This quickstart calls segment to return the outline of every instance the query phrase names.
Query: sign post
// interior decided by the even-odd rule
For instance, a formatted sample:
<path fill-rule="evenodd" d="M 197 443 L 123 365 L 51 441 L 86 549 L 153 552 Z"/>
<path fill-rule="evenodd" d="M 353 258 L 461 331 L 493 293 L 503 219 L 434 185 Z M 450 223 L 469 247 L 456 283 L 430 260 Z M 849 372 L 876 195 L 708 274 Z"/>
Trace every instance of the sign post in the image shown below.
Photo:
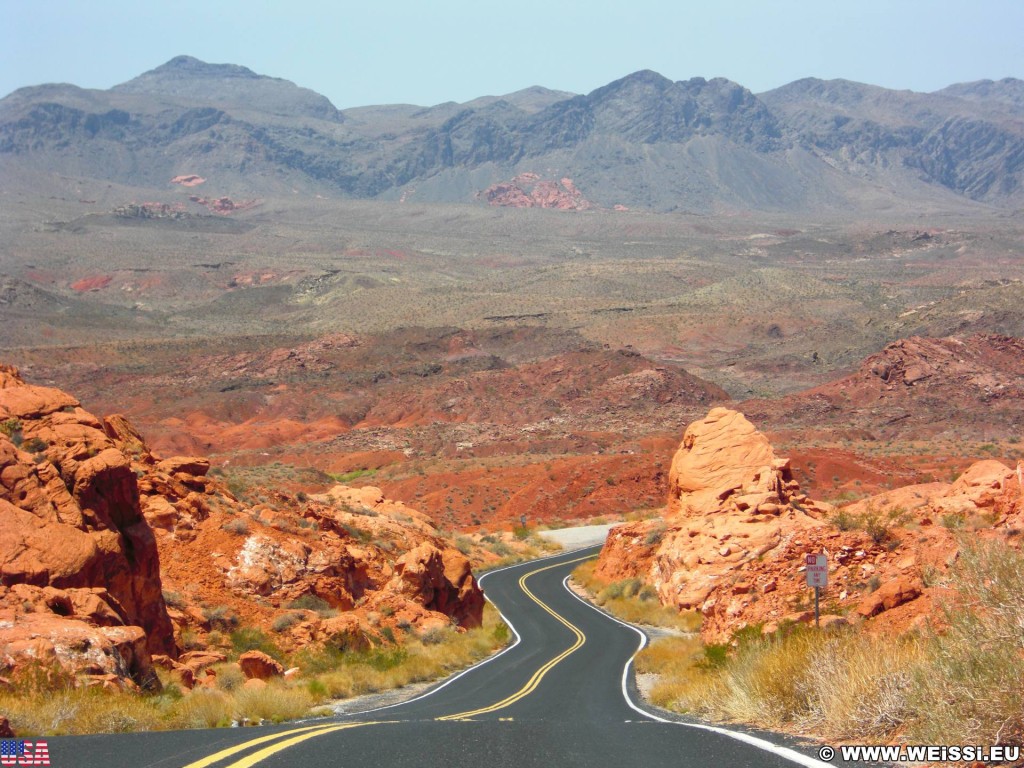
<path fill-rule="evenodd" d="M 814 588 L 815 594 L 815 623 L 816 627 L 820 627 L 819 604 L 819 597 L 820 589 L 827 586 L 828 566 L 826 554 L 807 554 L 805 557 L 805 567 L 807 585 Z"/>

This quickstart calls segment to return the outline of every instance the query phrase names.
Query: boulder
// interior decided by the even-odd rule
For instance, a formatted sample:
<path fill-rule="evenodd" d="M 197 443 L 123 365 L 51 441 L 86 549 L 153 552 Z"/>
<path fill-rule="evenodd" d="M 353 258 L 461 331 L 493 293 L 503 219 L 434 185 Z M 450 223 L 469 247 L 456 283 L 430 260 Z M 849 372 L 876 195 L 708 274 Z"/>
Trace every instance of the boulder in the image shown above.
<path fill-rule="evenodd" d="M 275 677 L 283 676 L 285 670 L 281 664 L 268 655 L 260 651 L 253 650 L 243 653 L 237 661 L 244 675 L 249 679 L 256 678 L 263 680 Z"/>
<path fill-rule="evenodd" d="M 731 504 L 740 510 L 758 510 L 761 504 L 769 505 L 765 511 L 775 515 L 798 487 L 792 477 L 788 459 L 777 458 L 769 441 L 741 413 L 724 408 L 714 408 L 704 419 L 691 423 L 684 433 L 682 442 L 672 461 L 669 473 L 668 514 L 697 515 L 718 513 Z"/>
<path fill-rule="evenodd" d="M 769 441 L 741 413 L 718 407 L 688 426 L 670 467 L 668 497 L 664 520 L 642 521 L 612 528 L 599 558 L 595 574 L 608 582 L 637 577 L 654 587 L 662 604 L 703 613 L 702 635 L 710 642 L 724 642 L 738 626 L 781 620 L 789 611 L 785 603 L 802 584 L 796 568 L 803 563 L 805 552 L 821 551 L 829 533 L 827 524 L 818 518 L 831 508 L 804 497 L 792 475 L 788 459 L 777 457 Z"/>
<path fill-rule="evenodd" d="M 385 589 L 408 597 L 426 608 L 449 616 L 462 626 L 472 627 L 481 625 L 484 599 L 471 570 L 469 561 L 456 549 L 441 550 L 429 542 L 424 542 L 401 556 L 395 563 L 395 576 Z"/>
<path fill-rule="evenodd" d="M 861 600 L 856 609 L 857 613 L 864 618 L 870 618 L 884 611 L 894 608 L 917 598 L 922 594 L 922 585 L 918 580 L 900 577 L 886 583 L 873 592 L 867 595 Z"/>
<path fill-rule="evenodd" d="M 210 468 L 210 463 L 208 459 L 201 457 L 193 457 L 177 456 L 159 461 L 156 466 L 157 470 L 167 474 L 172 475 L 180 473 L 199 477 L 207 474 Z"/>

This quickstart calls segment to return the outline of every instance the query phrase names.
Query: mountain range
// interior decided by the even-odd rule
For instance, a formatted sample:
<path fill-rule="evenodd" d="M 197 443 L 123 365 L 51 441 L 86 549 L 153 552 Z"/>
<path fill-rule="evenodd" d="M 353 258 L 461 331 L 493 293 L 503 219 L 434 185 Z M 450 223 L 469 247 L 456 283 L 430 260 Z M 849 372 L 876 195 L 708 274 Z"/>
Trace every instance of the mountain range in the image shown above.
<path fill-rule="evenodd" d="M 171 179 L 193 177 L 207 195 L 267 198 L 297 193 L 342 198 L 612 208 L 708 213 L 738 211 L 793 212 L 943 210 L 982 207 L 1014 210 L 1024 204 L 1024 80 L 1009 79 L 953 85 L 933 93 L 898 91 L 841 80 L 803 79 L 760 95 L 724 78 L 673 81 L 651 71 L 637 72 L 582 96 L 536 87 L 503 96 L 433 106 L 389 105 L 337 110 L 326 97 L 282 79 L 263 76 L 237 65 L 211 64 L 181 56 L 110 90 L 89 90 L 62 83 L 22 88 L 0 100 L 0 172 L 4 189 L 37 190 L 56 177 L 172 193 Z M 531 194 L 529 184 L 548 184 L 546 195 Z"/>

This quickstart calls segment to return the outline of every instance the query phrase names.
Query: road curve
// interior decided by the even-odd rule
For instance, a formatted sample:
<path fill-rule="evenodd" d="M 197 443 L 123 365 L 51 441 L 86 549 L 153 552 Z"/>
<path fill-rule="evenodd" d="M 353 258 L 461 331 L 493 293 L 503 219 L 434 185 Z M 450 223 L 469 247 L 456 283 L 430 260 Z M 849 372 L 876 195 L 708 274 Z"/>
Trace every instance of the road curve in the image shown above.
<path fill-rule="evenodd" d="M 390 707 L 280 726 L 57 738 L 49 739 L 52 766 L 162 768 L 280 768 L 284 766 L 320 766 L 414 768 L 465 766 L 494 768 L 565 765 L 592 768 L 627 766 L 692 768 L 720 765 L 729 768 L 818 768 L 839 763 L 821 763 L 807 752 L 758 735 L 675 721 L 638 705 L 628 689 L 630 659 L 646 640 L 638 631 L 613 619 L 573 595 L 563 583 L 576 564 L 597 554 L 598 546 L 488 573 L 480 581 L 487 594 L 514 628 L 516 641 L 510 648 L 416 698 Z"/>

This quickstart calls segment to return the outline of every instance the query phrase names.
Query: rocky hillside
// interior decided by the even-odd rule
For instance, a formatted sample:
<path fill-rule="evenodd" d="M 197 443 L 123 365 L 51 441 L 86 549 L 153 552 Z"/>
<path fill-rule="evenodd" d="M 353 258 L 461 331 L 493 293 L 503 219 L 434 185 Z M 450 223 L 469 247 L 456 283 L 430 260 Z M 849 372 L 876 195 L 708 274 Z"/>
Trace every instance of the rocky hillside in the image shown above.
<path fill-rule="evenodd" d="M 814 619 L 803 572 L 805 554 L 825 552 L 829 558 L 829 584 L 823 596 L 822 624 L 870 621 L 869 628 L 880 633 L 914 625 L 933 613 L 936 599 L 945 594 L 941 578 L 957 555 L 956 531 L 964 529 L 1013 541 L 1023 514 L 1024 462 L 1014 470 L 995 460 L 975 464 L 953 483 L 933 483 L 899 489 L 839 510 L 807 498 L 791 476 L 788 460 L 777 457 L 767 438 L 739 413 L 718 407 L 688 427 L 671 466 L 667 509 L 662 520 L 648 520 L 612 528 L 595 573 L 610 582 L 635 577 L 654 587 L 662 603 L 703 614 L 702 636 L 710 642 L 725 642 L 738 628 L 759 625 L 768 633 L 786 622 L 807 622 Z"/>
<path fill-rule="evenodd" d="M 859 429 L 877 438 L 969 437 L 980 440 L 1018 437 L 1024 430 L 1024 339 L 985 333 L 969 336 L 937 338 L 913 337 L 898 340 L 865 359 L 855 373 L 778 401 L 753 401 L 743 404 L 747 413 L 787 427 Z"/>
<path fill-rule="evenodd" d="M 467 627 L 479 625 L 484 601 L 465 555 L 449 546 L 426 516 L 372 488 L 353 489 L 341 486 L 315 498 L 264 491 L 260 501 L 244 504 L 208 472 L 209 462 L 199 457 L 158 458 L 123 416 L 97 419 L 61 390 L 26 384 L 13 368 L 2 367 L 0 375 L 0 674 L 8 678 L 35 664 L 56 665 L 88 682 L 125 686 L 158 686 L 152 659 L 177 669 L 185 686 L 194 682 L 194 650 L 216 649 L 230 631 L 247 628 L 271 632 L 284 650 L 327 641 L 356 648 L 403 631 L 455 624 Z"/>
<path fill-rule="evenodd" d="M 216 200 L 226 196 L 265 197 L 298 192 L 346 197 L 458 202 L 482 199 L 493 205 L 628 208 L 695 211 L 746 210 L 805 212 L 908 204 L 955 207 L 978 201 L 1000 206 L 1018 206 L 1023 198 L 1024 124 L 1017 80 L 957 85 L 932 94 L 899 92 L 843 81 L 803 80 L 759 96 L 725 79 L 673 81 L 649 70 L 635 73 L 581 96 L 535 88 L 509 95 L 425 108 L 398 105 L 338 111 L 326 98 L 307 89 L 230 64 L 215 65 L 181 56 L 106 92 L 55 84 L 21 89 L 0 101 L 0 160 L 9 184 L 40 185 L 53 174 L 170 192 L 171 179 L 189 179 Z M 533 177 L 541 182 L 536 193 L 508 180 Z"/>

